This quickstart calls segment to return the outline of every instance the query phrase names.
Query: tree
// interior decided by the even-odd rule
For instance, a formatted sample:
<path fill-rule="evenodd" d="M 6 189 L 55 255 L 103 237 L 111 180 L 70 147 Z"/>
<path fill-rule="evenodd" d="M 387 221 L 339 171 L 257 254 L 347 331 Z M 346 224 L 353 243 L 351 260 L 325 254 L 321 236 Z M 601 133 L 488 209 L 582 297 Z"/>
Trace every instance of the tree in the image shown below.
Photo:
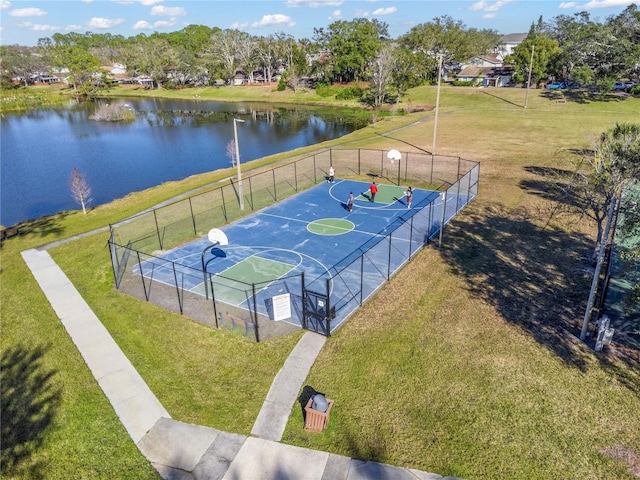
<path fill-rule="evenodd" d="M 433 78 L 435 78 L 438 63 L 437 59 L 441 54 L 444 65 L 451 65 L 462 62 L 466 62 L 472 57 L 488 53 L 497 47 L 500 37 L 495 31 L 485 30 L 467 29 L 463 22 L 453 20 L 450 16 L 437 17 L 431 22 L 425 23 L 412 27 L 410 31 L 400 38 L 400 43 L 415 52 L 420 52 L 430 60 L 430 68 L 433 72 Z"/>
<path fill-rule="evenodd" d="M 388 38 L 388 24 L 375 20 L 369 20 L 360 18 L 349 21 L 338 21 L 330 24 L 327 31 L 315 29 L 315 37 L 319 44 L 327 49 L 331 60 L 333 79 L 343 82 L 365 80 L 369 73 L 368 68 L 382 47 L 382 41 Z"/>
<path fill-rule="evenodd" d="M 557 41 L 537 32 L 532 26 L 531 30 L 523 42 L 519 44 L 514 48 L 513 53 L 505 58 L 505 63 L 512 65 L 514 69 L 514 73 L 512 79 L 514 83 L 522 83 L 527 81 L 529 77 L 529 72 L 531 69 L 531 82 L 534 86 L 541 80 L 547 79 L 555 67 L 556 59 L 560 55 L 561 50 Z M 531 60 L 531 55 L 533 49 L 533 63 Z"/>
<path fill-rule="evenodd" d="M 86 208 L 92 199 L 91 197 L 92 193 L 91 188 L 84 174 L 82 174 L 74 165 L 69 181 L 69 186 L 73 199 L 82 206 L 83 214 L 87 214 Z"/>
<path fill-rule="evenodd" d="M 603 240 L 604 224 L 613 199 L 619 199 L 625 186 L 633 182 L 640 181 L 640 124 L 617 124 L 599 137 L 595 143 L 594 148 L 581 155 L 572 173 L 559 176 L 557 185 L 563 193 L 569 208 L 594 220 L 597 228 L 593 258 L 596 258 Z"/>
<path fill-rule="evenodd" d="M 373 62 L 372 75 L 370 86 L 370 91 L 373 97 L 373 101 L 374 107 L 380 107 L 387 96 L 387 88 L 391 83 L 394 64 L 394 59 L 393 46 L 387 43 L 380 51 Z"/>
<path fill-rule="evenodd" d="M 394 62 L 394 66 L 392 71 L 391 84 L 395 89 L 398 98 L 402 96 L 408 89 L 418 86 L 428 81 L 430 77 L 430 72 L 425 66 L 429 64 L 424 59 L 424 55 L 419 52 L 414 52 L 405 46 L 396 46 L 393 52 Z"/>
<path fill-rule="evenodd" d="M 618 17 L 611 17 L 604 23 L 593 22 L 587 12 L 581 12 L 571 16 L 557 16 L 552 30 L 554 37 L 560 44 L 562 51 L 555 66 L 555 73 L 559 76 L 573 76 L 573 71 L 579 71 L 581 79 L 602 92 L 610 91 L 617 79 L 627 77 L 638 70 L 638 58 L 640 54 L 640 13 L 636 5 L 631 5 Z"/>
<path fill-rule="evenodd" d="M 226 155 L 230 160 L 231 166 L 235 167 L 237 162 L 236 159 L 236 145 L 235 140 L 231 140 L 227 143 L 226 148 Z"/>
<path fill-rule="evenodd" d="M 41 73 L 46 70 L 44 61 L 32 48 L 16 46 L 0 46 L 0 70 L 2 73 L 3 82 L 8 86 L 13 86 L 13 78 L 19 78 L 25 87 L 29 85 L 29 81 L 31 76 Z"/>

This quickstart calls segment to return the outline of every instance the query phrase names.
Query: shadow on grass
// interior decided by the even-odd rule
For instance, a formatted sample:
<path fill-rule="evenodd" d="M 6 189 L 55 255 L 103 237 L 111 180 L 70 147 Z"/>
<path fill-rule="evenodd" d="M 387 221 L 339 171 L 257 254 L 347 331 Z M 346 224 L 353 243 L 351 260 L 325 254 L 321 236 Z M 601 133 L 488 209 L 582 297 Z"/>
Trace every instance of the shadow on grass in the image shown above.
<path fill-rule="evenodd" d="M 51 426 L 61 402 L 61 389 L 55 386 L 53 381 L 56 371 L 46 369 L 41 362 L 48 349 L 41 346 L 30 350 L 22 346 L 16 346 L 5 350 L 2 354 L 0 366 L 0 385 L 2 418 L 1 433 L 2 448 L 1 459 L 1 473 L 9 476 L 23 470 L 22 465 L 43 442 L 46 430 Z M 30 464 L 27 468 L 29 478 L 45 478 L 46 465 L 40 462 Z"/>
<path fill-rule="evenodd" d="M 476 296 L 493 305 L 507 321 L 518 326 L 567 363 L 583 371 L 587 369 L 590 358 L 580 346 L 579 337 L 593 272 L 589 260 L 594 240 L 582 235 L 539 226 L 546 224 L 546 213 L 522 208 L 510 212 L 498 204 L 481 211 L 472 207 L 448 226 L 448 236 L 452 239 L 442 253 L 455 273 L 466 278 L 469 290 Z M 640 393 L 640 378 L 631 371 L 637 368 L 637 360 L 630 356 L 622 359 L 630 369 L 621 369 L 613 360 L 603 355 L 597 355 L 598 360 L 633 391 Z"/>
<path fill-rule="evenodd" d="M 524 103 L 520 104 L 521 103 L 516 103 L 512 101 L 499 96 L 493 93 L 491 93 L 487 90 L 483 90 L 484 94 L 492 97 L 502 101 L 509 104 L 517 107 L 524 108 Z"/>
<path fill-rule="evenodd" d="M 21 234 L 34 234 L 44 238 L 52 235 L 56 236 L 63 235 L 65 230 L 62 226 L 63 220 L 70 214 L 67 212 L 63 212 L 53 216 L 49 216 L 23 222 L 18 225 Z"/>

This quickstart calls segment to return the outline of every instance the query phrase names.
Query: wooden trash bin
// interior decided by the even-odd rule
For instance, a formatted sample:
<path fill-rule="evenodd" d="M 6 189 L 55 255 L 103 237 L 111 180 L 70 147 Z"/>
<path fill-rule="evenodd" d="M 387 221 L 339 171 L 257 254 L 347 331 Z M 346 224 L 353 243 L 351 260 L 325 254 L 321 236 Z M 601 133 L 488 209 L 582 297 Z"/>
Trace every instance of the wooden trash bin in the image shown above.
<path fill-rule="evenodd" d="M 330 411 L 333 404 L 333 400 L 327 399 L 328 407 L 325 413 L 315 410 L 311 407 L 313 402 L 313 398 L 310 398 L 305 407 L 305 425 L 304 429 L 310 432 L 319 433 L 325 429 L 328 423 Z"/>

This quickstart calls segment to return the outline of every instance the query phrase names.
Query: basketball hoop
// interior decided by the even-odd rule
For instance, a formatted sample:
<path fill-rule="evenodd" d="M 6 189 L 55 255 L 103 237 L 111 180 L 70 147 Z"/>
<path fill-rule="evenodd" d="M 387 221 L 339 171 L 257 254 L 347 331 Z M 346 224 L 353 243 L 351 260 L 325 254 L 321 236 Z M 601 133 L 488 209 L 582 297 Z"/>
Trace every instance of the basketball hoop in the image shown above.
<path fill-rule="evenodd" d="M 205 292 L 205 297 L 208 301 L 208 292 L 207 279 L 206 264 L 204 259 L 207 251 L 218 245 L 224 246 L 228 245 L 228 240 L 226 234 L 221 230 L 216 228 L 212 228 L 208 233 L 207 237 L 211 245 L 207 245 L 202 252 L 201 257 L 201 262 L 203 274 L 203 281 Z"/>
<path fill-rule="evenodd" d="M 228 245 L 228 240 L 226 236 L 222 230 L 216 228 L 212 228 L 208 233 L 208 240 L 215 245 L 219 245 L 223 246 Z"/>
<path fill-rule="evenodd" d="M 393 164 L 396 160 L 400 160 L 401 158 L 401 153 L 397 150 L 393 149 L 388 152 L 387 156 L 391 163 Z"/>

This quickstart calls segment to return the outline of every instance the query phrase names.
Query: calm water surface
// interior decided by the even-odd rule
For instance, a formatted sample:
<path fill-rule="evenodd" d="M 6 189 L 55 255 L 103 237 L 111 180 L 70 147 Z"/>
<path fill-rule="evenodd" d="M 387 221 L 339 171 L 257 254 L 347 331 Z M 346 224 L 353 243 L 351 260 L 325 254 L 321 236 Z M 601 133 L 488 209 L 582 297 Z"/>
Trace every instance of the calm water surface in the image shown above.
<path fill-rule="evenodd" d="M 238 141 L 242 163 L 273 154 L 333 139 L 365 126 L 366 120 L 349 118 L 335 110 L 304 107 L 280 107 L 263 104 L 237 104 L 191 100 L 141 99 L 109 99 L 108 102 L 126 104 L 136 112 L 135 122 L 128 124 L 94 121 L 89 118 L 97 107 L 108 100 L 70 106 L 66 108 L 39 110 L 20 115 L 6 115 L 1 119 L 0 142 L 0 224 L 8 226 L 25 220 L 81 208 L 71 196 L 68 184 L 72 168 L 77 167 L 85 176 L 92 189 L 92 207 L 165 182 L 231 166 L 226 147 L 233 138 L 233 117 L 241 119 L 246 123 L 238 123 Z"/>

